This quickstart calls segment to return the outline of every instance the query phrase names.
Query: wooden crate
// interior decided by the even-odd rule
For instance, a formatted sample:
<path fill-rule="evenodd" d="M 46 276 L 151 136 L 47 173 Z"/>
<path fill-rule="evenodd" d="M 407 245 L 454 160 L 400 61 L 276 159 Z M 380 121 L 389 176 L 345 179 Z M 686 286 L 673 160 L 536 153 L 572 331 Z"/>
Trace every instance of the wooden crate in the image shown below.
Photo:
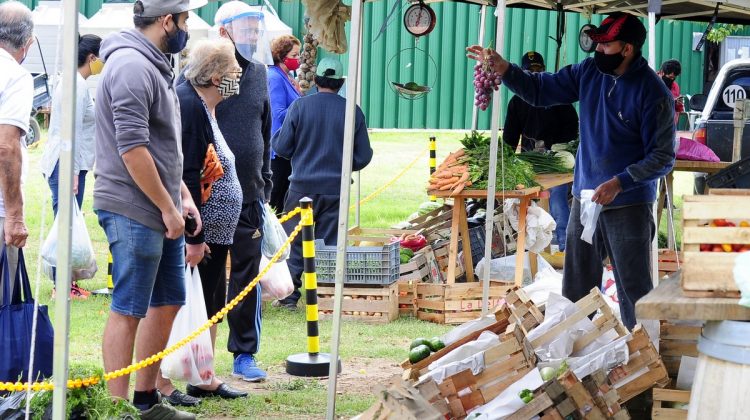
<path fill-rule="evenodd" d="M 384 420 L 393 419 L 416 420 L 443 420 L 448 412 L 448 407 L 440 396 L 434 381 L 429 381 L 418 389 L 396 378 L 392 380 L 387 386 L 375 385 L 373 394 L 377 397 L 376 402 L 367 410 L 358 417 L 362 420 Z"/>
<path fill-rule="evenodd" d="M 688 416 L 688 412 L 686 408 L 676 407 L 677 404 L 688 404 L 690 400 L 691 391 L 669 389 L 653 388 L 653 395 L 652 419 L 677 420 L 685 420 Z"/>
<path fill-rule="evenodd" d="M 448 265 L 449 261 L 449 242 L 444 242 L 433 246 L 433 251 L 441 273 L 442 278 L 447 278 Z M 464 275 L 465 271 L 463 264 L 463 259 L 457 257 L 456 262 L 456 279 L 458 279 Z"/>
<path fill-rule="evenodd" d="M 626 410 L 619 403 L 620 398 L 617 391 L 609 382 L 607 374 L 605 370 L 599 369 L 581 380 L 585 388 L 592 397 L 594 403 L 605 417 L 610 418 L 627 419 L 630 417 Z"/>
<path fill-rule="evenodd" d="M 440 284 L 421 283 L 417 285 L 417 317 L 422 320 L 443 324 L 457 325 L 477 318 L 481 316 L 483 294 L 482 290 L 483 286 L 481 282 L 472 282 L 468 283 Z M 491 282 L 488 308 L 497 306 L 513 286 L 512 283 Z"/>
<path fill-rule="evenodd" d="M 438 385 L 440 392 L 446 399 L 452 416 L 458 418 L 466 416 L 467 412 L 473 408 L 485 404 L 493 399 L 531 370 L 535 368 L 536 358 L 534 353 L 528 342 L 522 329 L 514 324 L 510 324 L 506 333 L 501 335 L 501 343 L 482 352 L 485 366 L 481 372 L 475 375 L 470 368 L 448 377 Z"/>
<path fill-rule="evenodd" d="M 750 195 L 702 195 L 700 196 L 685 196 L 683 203 L 683 241 L 684 265 L 681 278 L 683 291 L 686 296 L 699 297 L 739 297 L 739 291 L 735 283 L 733 274 L 734 262 L 739 252 L 708 252 L 700 251 L 700 244 L 750 244 L 750 227 L 719 227 L 710 225 L 714 219 L 726 219 L 736 222 L 749 220 Z"/>
<path fill-rule="evenodd" d="M 664 364 L 645 330 L 641 325 L 636 325 L 628 342 L 629 358 L 628 363 L 615 368 L 609 374 L 609 382 L 618 390 L 621 405 L 636 396 L 656 386 L 663 388 L 671 382 Z"/>
<path fill-rule="evenodd" d="M 666 249 L 658 249 L 658 273 L 660 278 L 664 276 L 678 271 L 684 263 L 682 252 Z"/>
<path fill-rule="evenodd" d="M 701 333 L 702 326 L 698 325 L 692 325 L 676 324 L 673 322 L 662 320 L 660 324 L 659 349 L 659 353 L 670 377 L 676 379 L 679 369 L 680 363 L 682 356 L 698 357 L 697 345 L 697 341 Z"/>
<path fill-rule="evenodd" d="M 514 286 L 507 293 L 504 300 L 509 307 L 516 322 L 523 327 L 526 332 L 530 331 L 543 322 L 544 316 L 541 311 L 528 296 L 524 290 L 518 286 Z"/>
<path fill-rule="evenodd" d="M 602 393 L 597 385 L 593 387 L 594 395 L 589 391 L 589 387 L 583 382 L 593 382 L 588 377 L 581 381 L 570 371 L 566 371 L 562 375 L 547 382 L 535 391 L 533 400 L 505 419 L 510 420 L 528 420 L 539 417 L 546 420 L 578 419 L 597 420 L 609 419 L 626 420 L 630 418 L 626 410 L 620 408 L 616 401 L 617 397 L 616 391 L 608 388 L 606 383 L 602 385 L 606 390 L 606 394 Z M 615 399 L 614 403 L 607 405 L 604 398 Z M 599 376 L 603 376 L 606 382 L 606 375 L 602 371 Z"/>
<path fill-rule="evenodd" d="M 428 366 L 462 345 L 474 341 L 485 331 L 489 331 L 499 335 L 503 334 L 507 329 L 510 324 L 510 318 L 511 314 L 506 306 L 501 306 L 500 308 L 496 308 L 494 314 L 496 322 L 473 332 L 448 345 L 444 348 L 432 354 L 426 358 L 414 364 L 407 359 L 402 362 L 401 366 L 404 370 L 404 378 L 415 380 L 427 371 Z"/>
<path fill-rule="evenodd" d="M 572 351 L 574 353 L 580 350 L 591 343 L 606 332 L 612 330 L 620 337 L 627 335 L 628 331 L 617 318 L 609 306 L 604 299 L 598 288 L 593 288 L 589 294 L 575 303 L 577 310 L 561 322 L 533 340 L 531 342 L 533 348 L 538 348 L 556 338 L 562 334 L 567 334 L 572 326 L 590 315 L 599 311 L 603 314 L 593 321 L 596 328 L 590 332 L 578 338 L 574 343 Z"/>
<path fill-rule="evenodd" d="M 413 280 L 400 280 L 397 282 L 398 286 L 398 310 L 400 315 L 407 315 L 416 316 L 416 301 L 417 297 L 416 290 L 417 282 Z"/>
<path fill-rule="evenodd" d="M 416 230 L 391 229 L 373 228 L 364 228 L 356 226 L 349 229 L 349 241 L 356 246 L 361 244 L 363 242 L 371 242 L 381 244 L 387 244 L 391 242 L 391 238 L 400 236 L 406 234 L 413 234 L 417 232 Z"/>
<path fill-rule="evenodd" d="M 346 321 L 358 321 L 370 323 L 387 323 L 397 319 L 399 315 L 398 306 L 398 284 L 394 283 L 387 286 L 380 286 L 356 287 L 344 286 L 344 299 L 342 305 L 342 319 Z M 321 320 L 331 319 L 333 315 L 335 286 L 318 286 L 318 307 Z"/>

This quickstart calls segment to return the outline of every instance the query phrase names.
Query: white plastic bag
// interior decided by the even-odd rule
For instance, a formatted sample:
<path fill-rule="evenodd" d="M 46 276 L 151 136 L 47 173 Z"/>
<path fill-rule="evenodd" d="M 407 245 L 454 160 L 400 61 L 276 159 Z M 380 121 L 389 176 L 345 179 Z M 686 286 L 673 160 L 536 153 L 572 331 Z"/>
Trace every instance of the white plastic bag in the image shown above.
<path fill-rule="evenodd" d="M 214 360 L 210 334 L 209 330 L 206 330 L 192 341 L 164 358 L 161 365 L 161 371 L 163 376 L 168 379 L 185 381 L 193 385 L 206 385 L 210 384 L 214 375 Z M 185 282 L 186 294 L 185 305 L 181 307 L 175 318 L 169 338 L 168 347 L 178 342 L 192 333 L 208 320 L 200 276 L 198 268 L 192 269 L 187 265 L 185 272 Z"/>
<path fill-rule="evenodd" d="M 735 283 L 742 294 L 738 304 L 748 307 L 750 307 L 750 252 L 743 252 L 735 260 L 734 268 L 733 270 Z"/>
<path fill-rule="evenodd" d="M 260 279 L 262 300 L 267 301 L 278 299 L 283 299 L 290 295 L 294 290 L 294 285 L 286 261 L 278 261 L 273 264 L 267 274 Z M 259 270 L 263 270 L 269 263 L 269 259 L 262 255 Z"/>
<path fill-rule="evenodd" d="M 78 206 L 77 202 L 73 199 L 72 232 L 72 237 L 70 254 L 72 274 L 72 280 L 89 279 L 93 278 L 97 270 L 97 266 L 93 249 L 92 243 L 89 236 L 83 215 Z M 53 270 L 57 265 L 58 221 L 58 216 L 55 220 L 41 249 L 42 267 L 43 272 L 51 279 L 53 278 Z"/>
<path fill-rule="evenodd" d="M 261 250 L 263 255 L 270 260 L 283 245 L 288 238 L 288 237 L 282 226 L 268 204 L 265 204 L 263 208 L 263 235 L 261 245 Z M 284 251 L 279 261 L 285 260 L 289 257 L 290 249 L 288 246 Z"/>
<path fill-rule="evenodd" d="M 533 202 L 527 209 L 526 222 L 526 249 L 532 252 L 539 253 L 550 244 L 556 227 L 556 223 L 550 214 Z M 517 232 L 519 225 L 519 211 L 520 199 L 506 199 L 503 206 L 503 210 L 507 217 L 512 228 Z"/>
<path fill-rule="evenodd" d="M 581 239 L 592 245 L 593 240 L 593 235 L 596 228 L 599 215 L 602 209 L 602 205 L 590 201 L 594 194 L 594 190 L 582 190 L 580 204 L 581 204 L 580 213 L 580 221 L 583 227 L 583 231 L 581 237 Z"/>

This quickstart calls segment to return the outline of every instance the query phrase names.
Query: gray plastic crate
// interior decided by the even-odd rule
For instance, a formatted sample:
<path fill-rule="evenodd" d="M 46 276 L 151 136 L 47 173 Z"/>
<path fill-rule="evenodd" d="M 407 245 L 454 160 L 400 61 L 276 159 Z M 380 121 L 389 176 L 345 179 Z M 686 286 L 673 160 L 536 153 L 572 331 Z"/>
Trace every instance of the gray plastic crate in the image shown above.
<path fill-rule="evenodd" d="M 348 246 L 346 256 L 347 266 L 344 284 L 353 284 L 389 285 L 397 281 L 399 276 L 400 260 L 399 256 L 400 244 L 396 242 L 378 247 L 374 246 L 363 247 L 359 246 Z M 323 283 L 334 283 L 335 279 L 336 251 L 336 246 L 326 246 L 323 240 L 315 240 L 317 282 Z"/>

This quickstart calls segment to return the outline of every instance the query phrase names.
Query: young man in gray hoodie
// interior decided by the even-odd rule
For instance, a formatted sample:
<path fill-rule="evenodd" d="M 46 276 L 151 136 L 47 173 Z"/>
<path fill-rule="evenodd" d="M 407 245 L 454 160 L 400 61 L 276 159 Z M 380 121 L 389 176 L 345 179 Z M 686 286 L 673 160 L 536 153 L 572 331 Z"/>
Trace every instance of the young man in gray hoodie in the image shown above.
<path fill-rule="evenodd" d="M 137 0 L 134 4 L 134 28 L 108 36 L 101 45 L 101 56 L 107 62 L 97 90 L 96 111 L 96 149 L 97 165 L 95 173 L 94 204 L 101 225 L 105 231 L 113 258 L 113 290 L 111 307 L 103 338 L 103 358 L 105 370 L 110 373 L 128 366 L 133 359 L 134 346 L 137 360 L 142 360 L 161 351 L 165 348 L 176 313 L 185 302 L 185 250 L 183 234 L 186 227 L 186 217 L 191 216 L 196 220 L 196 231 L 200 229 L 200 215 L 182 179 L 181 126 L 178 101 L 172 85 L 174 75 L 167 54 L 177 54 L 186 46 L 188 10 L 205 5 L 207 1 L 169 0 Z M 194 415 L 182 412 L 162 403 L 155 385 L 160 363 L 155 363 L 137 371 L 133 404 L 141 411 L 141 419 L 193 419 Z M 128 398 L 129 374 L 107 382 L 112 397 Z"/>

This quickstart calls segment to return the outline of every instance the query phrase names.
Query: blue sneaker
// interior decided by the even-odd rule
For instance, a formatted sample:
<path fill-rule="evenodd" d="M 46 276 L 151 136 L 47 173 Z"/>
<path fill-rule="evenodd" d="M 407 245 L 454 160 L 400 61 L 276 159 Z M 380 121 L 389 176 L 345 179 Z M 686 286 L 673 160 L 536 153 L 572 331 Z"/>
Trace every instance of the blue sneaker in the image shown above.
<path fill-rule="evenodd" d="M 234 359 L 232 376 L 239 377 L 248 382 L 259 382 L 265 380 L 267 376 L 266 372 L 257 366 L 253 355 L 249 354 L 240 354 Z"/>

